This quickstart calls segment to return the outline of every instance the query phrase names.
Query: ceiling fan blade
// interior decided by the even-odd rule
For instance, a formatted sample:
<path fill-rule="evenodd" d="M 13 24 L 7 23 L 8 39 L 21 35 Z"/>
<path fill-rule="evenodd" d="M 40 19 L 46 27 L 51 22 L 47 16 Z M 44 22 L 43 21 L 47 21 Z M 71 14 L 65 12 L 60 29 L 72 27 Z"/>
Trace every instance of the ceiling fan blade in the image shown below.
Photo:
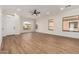
<path fill-rule="evenodd" d="M 35 9 L 36 10 L 34 10 L 31 12 L 33 16 L 35 14 L 36 16 L 41 13 Z"/>
<path fill-rule="evenodd" d="M 67 8 L 71 7 L 71 5 L 67 5 L 67 6 L 64 7 Z"/>

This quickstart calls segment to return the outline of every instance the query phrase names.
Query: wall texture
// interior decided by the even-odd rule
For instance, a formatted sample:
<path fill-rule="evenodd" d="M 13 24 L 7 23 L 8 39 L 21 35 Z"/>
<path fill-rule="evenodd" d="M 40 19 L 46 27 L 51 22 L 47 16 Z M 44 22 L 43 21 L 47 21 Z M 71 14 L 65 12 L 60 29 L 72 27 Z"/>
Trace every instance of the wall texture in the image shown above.
<path fill-rule="evenodd" d="M 79 9 L 71 9 L 73 10 L 68 10 L 61 12 L 63 13 L 58 14 L 55 16 L 50 15 L 53 17 L 50 17 L 41 18 L 37 20 L 38 28 L 36 31 L 39 32 L 51 34 L 63 36 L 75 38 L 78 38 L 79 40 L 79 32 L 63 32 L 62 29 L 62 17 L 67 16 L 79 15 Z M 48 20 L 51 19 L 52 18 L 56 21 L 54 21 L 55 23 L 55 27 L 53 31 L 48 30 Z"/>

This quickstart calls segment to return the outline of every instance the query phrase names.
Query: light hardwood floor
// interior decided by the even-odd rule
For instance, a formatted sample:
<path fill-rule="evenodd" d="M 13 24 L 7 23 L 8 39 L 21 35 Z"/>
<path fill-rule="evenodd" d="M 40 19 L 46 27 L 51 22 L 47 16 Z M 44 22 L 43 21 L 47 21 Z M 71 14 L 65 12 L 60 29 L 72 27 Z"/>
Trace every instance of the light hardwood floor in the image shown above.
<path fill-rule="evenodd" d="M 29 53 L 30 54 L 44 54 L 55 53 L 56 54 L 69 53 L 67 54 L 72 53 L 79 53 L 79 40 L 77 39 L 68 38 L 59 36 L 45 34 L 39 33 L 24 33 L 26 34 L 16 35 L 8 36 L 4 37 L 3 42 L 2 40 L 2 44 L 1 51 L 11 54 L 9 53 L 14 53 L 12 54 L 16 53 L 19 54 L 17 53 L 25 54 L 23 53 L 27 54 Z"/>

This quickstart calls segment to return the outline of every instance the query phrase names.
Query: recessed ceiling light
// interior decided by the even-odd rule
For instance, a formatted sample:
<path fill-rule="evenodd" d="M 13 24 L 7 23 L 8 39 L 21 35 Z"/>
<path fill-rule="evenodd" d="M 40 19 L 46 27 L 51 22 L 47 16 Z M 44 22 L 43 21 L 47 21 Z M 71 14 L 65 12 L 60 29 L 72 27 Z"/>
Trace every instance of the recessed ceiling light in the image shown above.
<path fill-rule="evenodd" d="M 60 8 L 60 10 L 64 10 L 64 8 Z"/>
<path fill-rule="evenodd" d="M 15 10 L 20 11 L 22 10 L 18 8 Z"/>
<path fill-rule="evenodd" d="M 49 15 L 50 13 L 51 12 L 46 12 L 46 15 Z"/>

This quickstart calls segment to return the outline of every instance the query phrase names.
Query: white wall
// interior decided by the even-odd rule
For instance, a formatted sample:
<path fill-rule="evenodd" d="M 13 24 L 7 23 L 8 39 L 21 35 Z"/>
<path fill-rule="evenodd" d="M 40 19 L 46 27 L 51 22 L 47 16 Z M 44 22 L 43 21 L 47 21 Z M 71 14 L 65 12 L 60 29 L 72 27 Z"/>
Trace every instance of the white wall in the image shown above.
<path fill-rule="evenodd" d="M 79 9 L 72 9 L 74 10 L 70 10 L 62 12 L 62 13 L 55 16 L 50 15 L 53 17 L 40 18 L 41 19 L 37 20 L 38 27 L 37 32 L 39 32 L 51 34 L 63 36 L 75 38 L 78 38 L 79 40 L 79 32 L 63 32 L 62 29 L 62 17 L 66 16 L 79 15 Z M 55 23 L 55 27 L 53 31 L 48 30 L 48 20 L 51 19 L 52 18 L 56 21 L 54 21 Z"/>
<path fill-rule="evenodd" d="M 2 15 L 2 20 L 3 18 L 2 23 L 2 36 L 3 36 L 7 35 L 5 34 L 6 30 L 6 22 L 5 17 L 6 16 Z"/>
<path fill-rule="evenodd" d="M 2 20 L 1 15 L 2 17 L 1 8 L 0 10 L 0 46 L 1 48 L 2 36 Z"/>

